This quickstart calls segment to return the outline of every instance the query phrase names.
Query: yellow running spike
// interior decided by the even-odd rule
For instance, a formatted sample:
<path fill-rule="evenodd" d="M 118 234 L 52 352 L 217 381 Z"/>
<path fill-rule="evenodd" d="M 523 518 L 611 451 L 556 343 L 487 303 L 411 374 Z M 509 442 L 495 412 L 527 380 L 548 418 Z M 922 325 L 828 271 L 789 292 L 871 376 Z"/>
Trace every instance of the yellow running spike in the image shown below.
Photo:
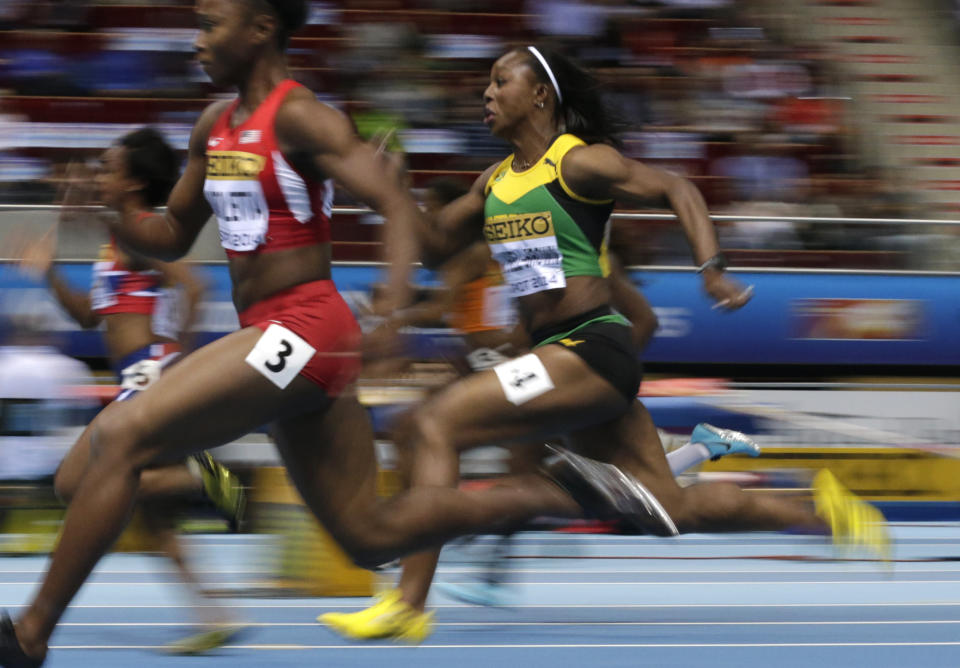
<path fill-rule="evenodd" d="M 829 524 L 835 544 L 843 546 L 864 547 L 873 552 L 886 562 L 891 559 L 891 543 L 885 519 L 882 513 L 873 506 L 857 497 L 839 482 L 830 471 L 823 469 L 815 477 L 813 481 L 814 500 L 817 514 Z"/>
<path fill-rule="evenodd" d="M 211 651 L 225 645 L 248 629 L 247 625 L 239 623 L 237 624 L 219 624 L 210 629 L 170 643 L 164 647 L 164 651 L 169 654 L 182 655 L 196 655 Z"/>
<path fill-rule="evenodd" d="M 402 600 L 399 590 L 389 590 L 378 595 L 374 604 L 370 608 L 354 613 L 324 613 L 316 619 L 341 635 L 353 639 L 379 639 L 390 638 L 413 644 L 422 643 L 432 632 L 433 613 L 422 613 L 415 610 Z"/>

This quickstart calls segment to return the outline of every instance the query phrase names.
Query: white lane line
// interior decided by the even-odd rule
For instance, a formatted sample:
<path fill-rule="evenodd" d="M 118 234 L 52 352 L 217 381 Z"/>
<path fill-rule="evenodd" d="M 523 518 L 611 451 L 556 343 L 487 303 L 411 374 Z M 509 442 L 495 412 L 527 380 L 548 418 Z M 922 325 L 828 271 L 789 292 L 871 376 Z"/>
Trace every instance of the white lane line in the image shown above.
<path fill-rule="evenodd" d="M 510 609 L 677 609 L 748 608 L 826 608 L 921 607 L 960 607 L 960 602 L 889 602 L 837 603 L 828 602 L 822 603 L 750 604 L 723 603 L 711 604 L 511 604 Z M 363 603 L 298 603 L 272 604 L 265 601 L 254 601 L 247 603 L 225 599 L 225 604 L 232 608 L 275 609 L 309 609 L 324 610 L 367 609 L 370 605 L 368 601 Z M 69 609 L 185 609 L 206 608 L 221 609 L 224 605 L 167 604 L 124 604 L 118 605 L 102 604 L 71 605 Z M 468 604 L 437 604 L 429 607 L 441 609 L 475 609 L 478 607 Z M 29 607 L 28 603 L 0 603 L 1 608 L 20 608 Z"/>
<path fill-rule="evenodd" d="M 744 543 L 777 545 L 788 544 L 805 544 L 829 541 L 829 534 L 772 534 L 759 531 L 748 534 L 708 533 L 687 534 L 671 537 L 645 536 L 619 536 L 604 534 L 515 534 L 510 541 L 516 544 L 531 544 L 563 542 L 591 545 L 622 545 L 659 544 L 664 545 L 695 544 L 731 545 Z M 908 544 L 930 541 L 941 544 L 950 540 L 951 529 L 945 528 L 939 531 L 927 533 L 908 533 L 900 534 L 893 530 L 893 540 Z M 460 543 L 456 542 L 446 544 L 458 549 L 469 549 L 471 545 L 498 542 L 502 539 L 498 536 L 480 536 L 469 542 Z"/>
<path fill-rule="evenodd" d="M 572 586 L 607 587 L 612 586 L 622 587 L 631 586 L 657 587 L 702 586 L 744 586 L 829 585 L 833 586 L 842 585 L 879 585 L 960 584 L 959 579 L 903 580 L 888 579 L 880 580 L 778 580 L 680 581 L 573 581 L 521 582 L 516 584 L 523 586 L 545 586 L 549 587 Z M 180 586 L 180 581 L 158 582 L 94 582 L 86 582 L 83 587 L 135 587 Z M 256 583 L 246 582 L 230 583 L 226 582 L 210 583 L 224 589 L 249 587 Z M 0 586 L 35 586 L 39 583 L 33 581 L 0 582 Z M 476 584 L 472 581 L 443 581 L 447 584 L 457 585 Z"/>
<path fill-rule="evenodd" d="M 765 568 L 757 570 L 735 569 L 703 569 L 699 568 L 677 569 L 657 569 L 653 568 L 621 569 L 581 568 L 577 569 L 521 568 L 516 569 L 472 567 L 445 567 L 441 564 L 437 572 L 441 575 L 484 573 L 561 575 L 559 574 L 609 574 L 613 575 L 628 574 L 723 574 L 727 575 L 742 574 L 754 575 L 759 574 L 845 574 L 876 573 L 879 567 L 875 565 L 819 568 L 812 561 L 808 568 L 804 562 L 790 569 L 773 569 Z M 930 561 L 931 565 L 937 564 L 938 568 L 918 568 L 896 564 L 894 568 L 895 574 L 904 573 L 960 573 L 960 565 L 954 568 L 939 567 L 941 562 Z M 105 575 L 178 575 L 179 571 L 171 570 L 118 571 L 109 570 L 105 571 L 94 571 L 93 577 Z M 208 574 L 274 576 L 274 571 L 193 571 L 199 574 Z M 17 574 L 45 575 L 46 570 L 0 570 L 0 575 Z M 400 569 L 387 569 L 381 572 L 391 574 Z"/>
<path fill-rule="evenodd" d="M 574 627 L 589 626 L 603 627 L 608 626 L 654 627 L 721 626 L 827 626 L 837 625 L 858 626 L 885 625 L 947 625 L 960 624 L 960 619 L 948 620 L 882 620 L 864 621 L 854 620 L 832 621 L 772 621 L 688 622 L 623 622 L 619 621 L 603 622 L 599 621 L 565 622 L 433 622 L 434 627 L 535 627 L 570 626 Z M 58 624 L 58 627 L 196 627 L 194 622 L 67 622 Z M 322 625 L 316 622 L 250 622 L 240 624 L 247 627 L 268 628 L 307 627 L 322 629 Z"/>
<path fill-rule="evenodd" d="M 600 541 L 620 544 L 632 542 L 677 541 L 687 542 L 694 541 L 718 542 L 791 541 L 799 542 L 823 539 L 827 534 L 795 534 L 763 531 L 733 533 L 688 533 L 668 539 L 656 536 L 642 535 L 623 535 L 599 533 L 523 532 L 513 534 L 512 540 L 517 542 L 556 541 L 567 540 L 585 542 Z M 909 531 L 902 532 L 902 538 L 906 540 L 944 535 L 955 529 L 958 524 L 931 526 L 929 532 Z M 468 546 L 472 543 L 496 541 L 502 540 L 500 535 L 480 534 L 463 541 L 454 540 L 452 546 Z M 887 523 L 888 528 L 895 529 L 900 525 Z"/>
<path fill-rule="evenodd" d="M 271 645 L 224 645 L 221 650 L 234 649 L 271 651 L 338 650 L 406 650 L 449 649 L 563 649 L 581 648 L 583 649 L 624 648 L 764 648 L 847 647 L 915 647 L 960 646 L 960 641 L 933 641 L 929 642 L 890 642 L 780 643 L 604 643 L 590 644 L 584 643 L 572 644 L 487 644 L 411 645 L 375 644 L 353 645 L 295 645 L 291 644 Z M 49 647 L 53 650 L 161 650 L 165 646 L 147 645 L 63 645 Z"/>
<path fill-rule="evenodd" d="M 929 584 L 960 584 L 960 579 L 938 580 L 896 580 L 892 579 L 878 580 L 785 580 L 765 580 L 697 581 L 594 581 L 518 582 L 518 586 L 547 586 L 551 587 L 568 586 L 584 586 L 597 587 L 615 586 L 619 587 L 632 586 L 668 586 L 672 587 L 685 586 L 756 586 L 819 585 L 855 585 L 906 585 Z M 475 584 L 475 581 L 443 581 L 447 584 L 458 585 Z"/>
<path fill-rule="evenodd" d="M 119 582 L 88 581 L 83 584 L 84 587 L 104 586 L 123 587 L 157 587 L 169 585 L 183 586 L 181 580 L 177 579 L 160 581 L 141 581 Z M 240 582 L 212 582 L 206 583 L 213 587 L 228 590 L 232 588 L 241 589 L 247 589 L 254 585 L 263 584 L 271 584 L 264 581 L 251 581 Z M 0 582 L 0 586 L 35 586 L 41 583 L 36 580 L 26 580 L 18 582 Z"/>
<path fill-rule="evenodd" d="M 491 572 L 509 574 L 584 574 L 723 574 L 727 575 L 742 574 L 754 575 L 759 574 L 826 574 L 830 573 L 843 574 L 868 573 L 875 574 L 878 569 L 877 565 L 862 567 L 807 568 L 800 565 L 790 569 L 702 569 L 698 568 L 684 569 L 604 569 L 595 568 L 575 569 L 510 569 L 494 568 L 490 569 L 479 567 L 448 568 L 442 567 L 437 571 L 439 575 L 482 573 Z M 895 573 L 960 573 L 960 565 L 956 568 L 924 568 L 902 567 L 898 564 L 894 569 Z"/>
<path fill-rule="evenodd" d="M 179 574 L 179 571 L 172 569 L 151 569 L 149 570 L 97 570 L 93 572 L 93 576 L 100 575 L 158 575 Z M 220 575 L 248 575 L 261 576 L 274 575 L 274 571 L 266 570 L 194 570 L 193 573 L 203 575 L 213 574 Z M 41 575 L 47 572 L 47 568 L 15 570 L 9 570 L 0 568 L 0 575 L 19 574 L 32 574 Z"/>

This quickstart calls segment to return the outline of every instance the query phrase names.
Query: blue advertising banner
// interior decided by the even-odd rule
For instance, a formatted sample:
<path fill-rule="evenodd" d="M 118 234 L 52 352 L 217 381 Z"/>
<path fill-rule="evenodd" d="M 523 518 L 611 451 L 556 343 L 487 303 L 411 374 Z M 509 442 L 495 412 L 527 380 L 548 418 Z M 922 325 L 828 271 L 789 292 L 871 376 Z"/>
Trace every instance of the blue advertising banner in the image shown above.
<path fill-rule="evenodd" d="M 889 365 L 960 365 L 960 299 L 957 292 L 958 276 L 827 273 L 735 273 L 739 280 L 755 286 L 754 298 L 743 310 L 729 313 L 714 309 L 696 274 L 678 271 L 637 271 L 631 275 L 656 310 L 661 325 L 643 358 L 650 362 L 697 363 Z M 56 304 L 44 286 L 22 276 L 12 266 L 0 264 L 0 315 L 27 315 L 37 321 L 35 325 L 56 335 L 68 354 L 87 357 L 104 355 L 98 332 L 82 332 Z M 210 265 L 195 268 L 209 287 L 195 327 L 201 344 L 237 328 L 236 315 L 230 302 L 230 284 L 226 265 Z M 369 303 L 370 288 L 382 276 L 378 267 L 363 265 L 336 265 L 333 279 L 357 313 Z M 59 267 L 65 278 L 82 291 L 90 288 L 90 264 L 72 264 Z M 431 274 L 424 271 L 417 278 L 424 283 L 433 283 Z"/>
<path fill-rule="evenodd" d="M 728 313 L 713 309 L 695 274 L 676 272 L 646 272 L 633 275 L 659 316 L 660 329 L 644 356 L 650 362 L 684 362 L 797 364 L 960 365 L 960 297 L 957 290 L 960 276 L 794 273 L 736 273 L 737 279 L 755 286 L 754 298 L 742 310 Z"/>

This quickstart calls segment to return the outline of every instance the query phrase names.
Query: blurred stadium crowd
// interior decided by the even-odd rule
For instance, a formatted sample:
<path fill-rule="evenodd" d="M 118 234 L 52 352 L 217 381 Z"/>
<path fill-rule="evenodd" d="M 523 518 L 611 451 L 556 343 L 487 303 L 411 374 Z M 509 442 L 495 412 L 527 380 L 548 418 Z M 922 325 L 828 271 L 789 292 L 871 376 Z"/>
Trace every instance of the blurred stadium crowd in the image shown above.
<path fill-rule="evenodd" d="M 364 135 L 385 127 L 398 128 L 418 186 L 444 174 L 467 182 L 506 151 L 480 124 L 481 97 L 491 61 L 509 46 L 534 42 L 557 46 L 601 73 L 608 83 L 611 102 L 628 124 L 627 155 L 686 174 L 701 188 L 715 213 L 767 217 L 929 218 L 951 213 L 950 205 L 917 194 L 917 175 L 899 155 L 883 150 L 855 99 L 851 70 L 833 45 L 796 29 L 803 16 L 767 0 L 485 0 L 350 0 L 312 2 L 309 25 L 293 39 L 290 57 L 296 76 L 321 96 L 350 113 Z M 192 2 L 169 0 L 164 3 L 69 0 L 38 2 L 7 0 L 0 4 L 0 203 L 52 203 L 67 158 L 94 156 L 130 126 L 157 124 L 181 150 L 193 121 L 211 97 L 226 93 L 213 90 L 191 58 L 194 23 Z M 828 262 L 880 268 L 941 267 L 952 260 L 950 230 L 886 225 L 873 228 L 807 224 L 775 219 L 723 224 L 724 246 L 741 250 L 744 264 L 764 264 L 749 251 L 792 252 L 795 266 L 823 266 L 808 253 L 826 250 L 844 252 Z M 375 258 L 376 226 L 362 225 L 363 219 L 343 218 L 337 227 L 339 260 Z M 643 230 L 645 253 L 629 259 L 633 264 L 686 262 L 682 241 L 649 223 Z M 863 28 L 864 3 L 824 2 L 838 6 L 835 18 Z M 884 61 L 882 40 L 874 39 L 872 59 Z"/>

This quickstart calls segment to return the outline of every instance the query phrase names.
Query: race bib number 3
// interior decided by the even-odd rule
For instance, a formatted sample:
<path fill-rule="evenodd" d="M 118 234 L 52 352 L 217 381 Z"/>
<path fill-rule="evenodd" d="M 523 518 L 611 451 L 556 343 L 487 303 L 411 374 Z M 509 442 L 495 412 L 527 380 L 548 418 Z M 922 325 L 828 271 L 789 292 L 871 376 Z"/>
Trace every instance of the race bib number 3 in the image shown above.
<path fill-rule="evenodd" d="M 285 389 L 306 365 L 317 351 L 303 339 L 286 328 L 272 323 L 263 334 L 245 360 L 251 366 L 263 375 L 280 389 Z"/>
<path fill-rule="evenodd" d="M 554 385 L 545 368 L 537 355 L 531 353 L 495 366 L 493 370 L 498 377 L 507 399 L 515 405 L 521 405 L 553 389 Z"/>

